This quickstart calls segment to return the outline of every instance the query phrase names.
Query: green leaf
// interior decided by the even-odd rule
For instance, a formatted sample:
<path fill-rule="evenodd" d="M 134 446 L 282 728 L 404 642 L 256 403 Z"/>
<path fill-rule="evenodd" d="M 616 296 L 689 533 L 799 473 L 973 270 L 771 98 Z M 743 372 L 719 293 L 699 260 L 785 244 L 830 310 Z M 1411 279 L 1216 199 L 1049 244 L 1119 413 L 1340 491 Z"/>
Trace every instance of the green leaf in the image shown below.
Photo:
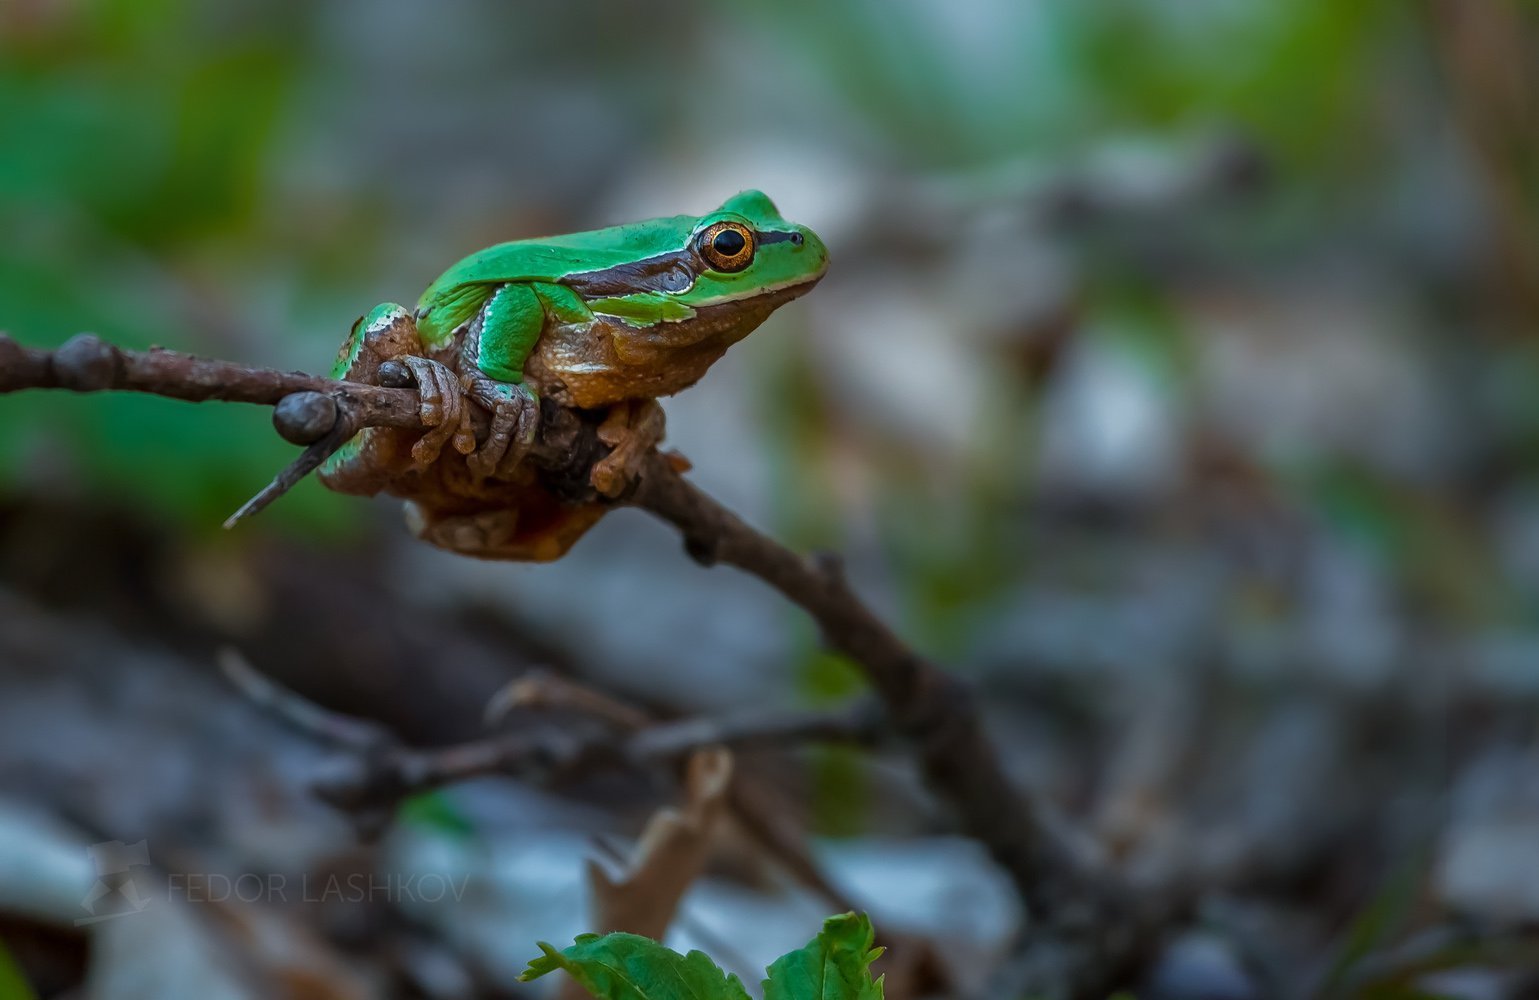
<path fill-rule="evenodd" d="M 574 945 L 560 952 L 545 942 L 538 942 L 544 955 L 532 960 L 520 980 L 531 981 L 559 968 L 563 969 L 592 994 L 602 1000 L 750 1000 L 742 982 L 734 975 L 728 975 L 703 953 L 695 950 L 683 956 L 650 939 L 635 934 L 613 933 L 603 936 L 588 934 L 577 936 Z"/>
<path fill-rule="evenodd" d="M 883 952 L 882 948 L 873 948 L 874 930 L 866 914 L 847 913 L 829 918 L 821 931 L 806 947 L 783 956 L 768 968 L 769 977 L 764 984 L 764 1000 L 883 1000 L 882 979 L 872 980 L 869 966 Z"/>

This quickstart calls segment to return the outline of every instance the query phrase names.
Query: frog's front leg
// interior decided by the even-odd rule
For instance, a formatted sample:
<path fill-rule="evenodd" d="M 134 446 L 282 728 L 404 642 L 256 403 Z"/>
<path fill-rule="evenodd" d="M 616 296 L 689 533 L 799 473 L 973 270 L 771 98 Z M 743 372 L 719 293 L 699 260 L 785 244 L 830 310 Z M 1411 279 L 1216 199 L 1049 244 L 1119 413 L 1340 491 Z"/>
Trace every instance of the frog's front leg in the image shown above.
<path fill-rule="evenodd" d="M 462 346 L 462 385 L 465 393 L 492 413 L 488 437 L 466 460 L 471 472 L 479 478 L 510 475 L 533 442 L 538 430 L 539 400 L 525 383 L 523 367 L 543 331 L 546 319 L 545 305 L 533 286 L 515 283 L 502 286 L 494 293 L 471 324 Z"/>
<path fill-rule="evenodd" d="M 538 433 L 539 403 L 534 393 L 522 383 L 509 383 L 487 377 L 478 371 L 471 371 L 460 377 L 460 384 L 465 394 L 491 412 L 487 439 L 466 457 L 467 465 L 476 477 L 483 479 L 494 476 L 508 477 L 523 458 Z"/>
<path fill-rule="evenodd" d="M 452 439 L 455 449 L 462 454 L 468 454 L 474 450 L 476 443 L 462 394 L 460 380 L 451 369 L 439 362 L 423 356 L 413 354 L 402 356 L 399 360 L 407 366 L 417 386 L 420 403 L 420 417 L 427 430 L 412 447 L 411 455 L 416 466 L 423 469 L 436 461 L 445 445 Z"/>

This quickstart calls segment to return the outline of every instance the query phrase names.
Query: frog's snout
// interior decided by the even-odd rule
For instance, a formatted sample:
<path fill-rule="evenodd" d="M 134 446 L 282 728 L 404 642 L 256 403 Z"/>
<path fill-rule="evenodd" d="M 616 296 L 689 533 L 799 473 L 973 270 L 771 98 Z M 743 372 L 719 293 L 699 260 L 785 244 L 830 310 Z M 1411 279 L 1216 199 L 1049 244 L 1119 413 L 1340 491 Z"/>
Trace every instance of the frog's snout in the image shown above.
<path fill-rule="evenodd" d="M 826 272 L 828 264 L 828 254 L 826 246 L 812 230 L 801 226 L 797 226 L 790 241 L 793 245 L 794 251 L 802 260 L 803 269 L 813 278 L 819 278 Z"/>

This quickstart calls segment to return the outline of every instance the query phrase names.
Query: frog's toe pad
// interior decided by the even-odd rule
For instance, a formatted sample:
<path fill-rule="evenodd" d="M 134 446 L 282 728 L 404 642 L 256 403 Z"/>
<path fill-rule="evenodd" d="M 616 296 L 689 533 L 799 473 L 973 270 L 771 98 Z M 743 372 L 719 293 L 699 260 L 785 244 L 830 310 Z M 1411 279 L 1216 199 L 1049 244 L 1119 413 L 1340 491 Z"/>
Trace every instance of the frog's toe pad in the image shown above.
<path fill-rule="evenodd" d="M 617 461 L 617 455 L 613 453 L 594 463 L 590 473 L 590 483 L 599 494 L 610 499 L 619 497 L 637 477 L 638 470 L 621 461 Z"/>

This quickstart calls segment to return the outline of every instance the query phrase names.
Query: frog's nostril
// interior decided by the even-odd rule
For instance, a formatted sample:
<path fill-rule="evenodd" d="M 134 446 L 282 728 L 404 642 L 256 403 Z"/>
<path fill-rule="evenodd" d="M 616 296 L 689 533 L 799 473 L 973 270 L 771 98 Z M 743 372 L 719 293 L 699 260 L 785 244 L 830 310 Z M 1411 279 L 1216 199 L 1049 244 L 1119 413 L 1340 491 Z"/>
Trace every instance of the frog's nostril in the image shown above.
<path fill-rule="evenodd" d="M 790 238 L 793 245 L 797 246 L 801 246 L 805 240 L 801 233 L 793 233 Z"/>

